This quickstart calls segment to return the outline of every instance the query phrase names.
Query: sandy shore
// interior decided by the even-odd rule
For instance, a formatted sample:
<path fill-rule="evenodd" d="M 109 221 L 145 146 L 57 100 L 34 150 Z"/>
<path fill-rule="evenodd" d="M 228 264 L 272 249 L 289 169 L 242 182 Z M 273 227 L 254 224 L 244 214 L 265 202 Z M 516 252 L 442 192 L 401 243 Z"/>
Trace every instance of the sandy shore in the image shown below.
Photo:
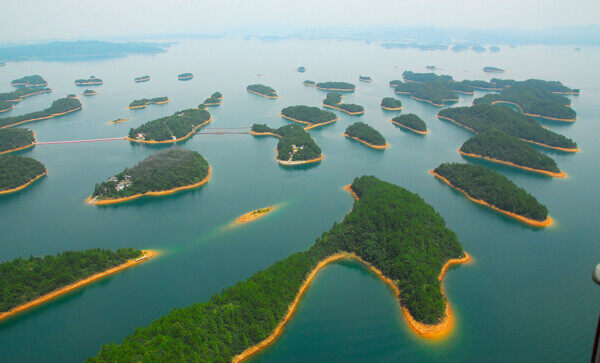
<path fill-rule="evenodd" d="M 81 287 L 95 281 L 135 265 L 146 261 L 151 258 L 157 256 L 157 251 L 151 250 L 142 250 L 143 255 L 147 257 L 141 260 L 139 258 L 130 260 L 120 265 L 99 273 L 93 275 L 53 291 L 38 298 L 18 306 L 6 312 L 0 314 L 0 320 L 4 319 L 55 298 L 61 295 Z"/>
<path fill-rule="evenodd" d="M 276 159 L 279 164 L 285 166 L 293 166 L 302 165 L 320 162 L 320 161 L 324 159 L 324 154 L 319 157 L 314 159 L 297 161 L 285 160 Z"/>
<path fill-rule="evenodd" d="M 392 111 L 396 111 L 404 109 L 401 107 L 396 108 L 384 107 L 386 106 L 381 105 L 381 108 L 387 110 Z"/>
<path fill-rule="evenodd" d="M 349 92 L 353 92 L 355 91 L 355 87 L 354 89 L 344 89 L 330 88 L 326 88 L 320 87 L 315 84 L 315 88 L 320 89 L 318 90 L 332 91 Z"/>
<path fill-rule="evenodd" d="M 354 137 L 350 136 L 345 133 L 343 135 L 348 138 L 353 139 L 366 145 L 374 149 L 376 149 L 380 150 L 385 149 L 389 147 L 389 143 L 388 145 L 387 141 L 385 145 L 374 145 L 367 142 L 356 137 Z"/>
<path fill-rule="evenodd" d="M 206 125 L 212 121 L 212 116 L 206 121 L 196 126 L 191 132 L 184 136 L 180 138 L 176 139 L 160 141 L 150 140 L 138 140 L 130 138 L 129 136 L 125 137 L 125 139 L 132 142 L 150 144 L 176 143 L 177 142 L 184 140 L 190 137 L 201 127 Z"/>
<path fill-rule="evenodd" d="M 346 113 L 350 115 L 361 115 L 365 113 L 365 111 L 353 112 L 348 111 L 334 106 L 325 104 L 323 102 L 322 106 L 338 110 Z"/>
<path fill-rule="evenodd" d="M 250 134 L 254 136 L 273 136 L 278 138 L 282 138 L 283 137 L 279 135 L 274 133 L 268 132 L 258 132 L 250 131 Z"/>
<path fill-rule="evenodd" d="M 338 118 L 332 119 L 332 120 L 320 123 L 311 123 L 307 121 L 298 120 L 291 117 L 286 116 L 280 113 L 280 116 L 284 118 L 289 120 L 307 125 L 307 126 L 303 129 L 308 130 L 325 125 L 338 121 Z"/>
<path fill-rule="evenodd" d="M 273 99 L 278 99 L 279 97 L 278 95 L 274 96 L 270 96 L 263 94 L 247 89 L 247 91 L 254 94 L 259 95 L 266 98 Z"/>
<path fill-rule="evenodd" d="M 43 173 L 37 176 L 33 179 L 26 183 L 18 187 L 12 189 L 4 190 L 0 191 L 0 195 L 4 194 L 8 194 L 16 192 L 25 188 L 36 181 L 41 178 L 47 174 L 47 169 L 45 169 Z"/>
<path fill-rule="evenodd" d="M 275 210 L 276 206 L 269 206 L 269 207 L 258 209 L 244 214 L 240 216 L 234 221 L 234 225 L 239 225 L 243 224 L 248 223 L 261 218 L 265 216 L 274 210 Z"/>
<path fill-rule="evenodd" d="M 409 130 L 416 133 L 421 135 L 425 135 L 429 133 L 429 130 L 424 131 L 420 131 L 409 127 L 397 122 L 396 122 L 392 120 L 389 121 L 396 125 Z"/>
<path fill-rule="evenodd" d="M 539 169 L 536 169 L 520 165 L 507 161 L 505 161 L 476 154 L 472 154 L 464 152 L 459 149 L 458 151 L 461 155 L 475 158 L 487 160 L 491 162 L 502 164 L 517 168 L 524 170 L 530 171 L 541 174 L 547 175 L 552 177 L 563 178 L 567 176 L 562 170 L 558 173 Z"/>

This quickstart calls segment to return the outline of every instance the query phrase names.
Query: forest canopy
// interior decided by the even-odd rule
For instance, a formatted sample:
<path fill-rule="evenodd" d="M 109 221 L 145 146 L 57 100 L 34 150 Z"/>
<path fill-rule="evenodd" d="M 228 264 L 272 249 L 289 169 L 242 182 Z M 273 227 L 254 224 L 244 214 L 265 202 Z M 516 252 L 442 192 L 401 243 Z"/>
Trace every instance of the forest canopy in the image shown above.
<path fill-rule="evenodd" d="M 163 117 L 144 123 L 139 127 L 130 129 L 128 136 L 131 140 L 154 141 L 164 141 L 180 139 L 190 135 L 201 125 L 210 120 L 211 116 L 205 109 L 185 109 L 187 110 L 178 111 L 171 116 Z"/>
<path fill-rule="evenodd" d="M 269 97 L 278 97 L 276 91 L 272 88 L 268 86 L 261 84 L 254 84 L 247 86 L 247 90 L 253 92 Z"/>
<path fill-rule="evenodd" d="M 345 134 L 351 137 L 354 137 L 360 140 L 364 141 L 369 144 L 379 146 L 383 146 L 387 144 L 386 140 L 381 133 L 370 126 L 362 122 L 356 122 L 346 128 Z"/>
<path fill-rule="evenodd" d="M 38 161 L 32 158 L 14 155 L 0 155 L 0 192 L 17 188 L 23 186 L 37 177 L 45 173 L 46 169 L 44 165 Z"/>
<path fill-rule="evenodd" d="M 412 114 L 406 114 L 395 117 L 392 120 L 393 123 L 402 125 L 416 131 L 424 132 L 428 131 L 425 123 L 420 117 L 415 114 L 411 113 Z"/>
<path fill-rule="evenodd" d="M 42 111 L 38 111 L 22 115 L 4 118 L 0 118 L 0 128 L 9 127 L 21 123 L 32 121 L 39 119 L 44 119 L 56 117 L 74 111 L 81 109 L 82 105 L 79 99 L 71 97 L 54 100 L 50 107 Z"/>
<path fill-rule="evenodd" d="M 333 121 L 337 120 L 337 116 L 332 112 L 319 109 L 321 108 L 302 105 L 297 105 L 295 106 L 290 106 L 282 109 L 280 114 L 285 117 L 290 118 L 310 124 L 319 124 Z"/>
<path fill-rule="evenodd" d="M 21 128 L 8 128 L 6 129 L 0 129 L 0 154 L 13 150 L 35 144 L 34 134 L 32 130 Z"/>

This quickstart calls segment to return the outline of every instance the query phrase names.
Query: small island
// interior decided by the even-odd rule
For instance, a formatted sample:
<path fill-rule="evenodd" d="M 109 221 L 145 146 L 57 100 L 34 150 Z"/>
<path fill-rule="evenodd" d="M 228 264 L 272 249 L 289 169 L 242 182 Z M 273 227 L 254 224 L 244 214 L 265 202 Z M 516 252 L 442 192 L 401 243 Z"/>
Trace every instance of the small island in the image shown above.
<path fill-rule="evenodd" d="M 223 100 L 223 95 L 219 92 L 214 92 L 211 96 L 204 101 L 202 105 L 205 106 L 216 106 L 220 105 L 222 100 Z"/>
<path fill-rule="evenodd" d="M 371 82 L 372 80 L 373 79 L 369 76 L 359 76 L 359 81 L 364 82 Z"/>
<path fill-rule="evenodd" d="M 382 99 L 381 104 L 381 108 L 386 110 L 393 111 L 401 110 L 402 109 L 402 105 L 401 101 L 395 98 L 391 97 L 386 97 Z"/>
<path fill-rule="evenodd" d="M 316 83 L 315 81 L 309 80 L 305 80 L 304 82 L 303 80 L 303 85 L 314 87 L 315 87 Z"/>
<path fill-rule="evenodd" d="M 267 86 L 260 84 L 254 84 L 247 86 L 247 91 L 254 94 L 262 96 L 266 98 L 272 99 L 276 99 L 279 98 L 279 97 L 274 89 L 268 86 Z"/>
<path fill-rule="evenodd" d="M 459 163 L 443 163 L 430 173 L 453 188 L 461 192 L 470 200 L 478 204 L 483 205 L 531 226 L 538 227 L 545 227 L 554 223 L 548 215 L 547 207 L 539 203 L 537 199 L 518 186 L 501 174 L 483 166 Z"/>
<path fill-rule="evenodd" d="M 117 125 L 115 124 L 117 124 L 125 122 L 129 120 L 129 118 L 118 118 L 120 119 L 116 119 L 112 121 L 109 121 L 109 123 Z"/>
<path fill-rule="evenodd" d="M 128 168 L 105 181 L 96 185 L 93 193 L 87 200 L 88 204 L 101 205 L 113 204 L 125 202 L 145 196 L 158 196 L 171 194 L 183 190 L 193 189 L 206 183 L 210 177 L 210 168 L 208 163 L 198 152 L 179 148 L 171 148 L 152 155 L 132 167 Z"/>
<path fill-rule="evenodd" d="M 468 45 L 464 44 L 456 44 L 452 46 L 451 49 L 454 52 L 458 52 L 465 51 L 469 49 Z"/>
<path fill-rule="evenodd" d="M 150 99 L 145 99 L 147 98 L 132 101 L 127 108 L 130 109 L 139 109 L 144 108 L 151 104 L 164 104 L 169 102 L 170 101 L 168 97 L 166 96 L 162 96 L 164 97 L 158 97 Z"/>
<path fill-rule="evenodd" d="M 426 124 L 420 117 L 415 114 L 408 114 L 397 116 L 390 121 L 395 125 L 421 135 L 426 135 L 429 131 L 426 126 Z"/>
<path fill-rule="evenodd" d="M 318 89 L 323 90 L 329 91 L 348 92 L 354 92 L 355 90 L 355 85 L 350 83 L 344 82 L 336 82 L 331 81 L 327 82 L 321 82 L 317 83 L 315 87 Z"/>
<path fill-rule="evenodd" d="M 525 141 L 544 147 L 565 152 L 575 152 L 579 151 L 576 143 L 562 135 L 556 133 L 543 127 L 532 118 L 510 108 L 499 105 L 481 104 L 477 104 L 472 106 L 450 108 L 442 110 L 438 113 L 437 117 L 451 122 L 475 133 L 479 133 L 494 128 Z"/>
<path fill-rule="evenodd" d="M 304 68 L 306 67 L 301 66 L 297 68 L 297 72 L 302 73 L 304 73 L 306 69 Z"/>
<path fill-rule="evenodd" d="M 504 73 L 505 71 L 505 70 L 500 68 L 488 66 L 487 66 L 483 68 L 483 71 L 487 73 Z M 490 49 L 491 51 L 491 48 Z"/>
<path fill-rule="evenodd" d="M 32 76 L 27 76 L 17 79 L 13 80 L 11 83 L 12 86 L 17 87 L 46 87 L 48 84 L 46 80 L 42 77 L 38 75 L 30 75 Z"/>
<path fill-rule="evenodd" d="M 35 144 L 35 136 L 34 132 L 28 129 L 20 128 L 12 128 L 10 129 L 0 129 L 0 154 L 4 154 L 26 149 L 33 147 Z"/>
<path fill-rule="evenodd" d="M 2 155 L 0 158 L 0 194 L 7 194 L 16 192 L 25 188 L 48 173 L 47 172 L 45 166 L 38 161 L 32 158 L 13 155 Z"/>
<path fill-rule="evenodd" d="M 370 126 L 362 122 L 357 122 L 347 127 L 344 135 L 345 137 L 358 141 L 374 149 L 382 150 L 390 147 L 381 133 Z"/>
<path fill-rule="evenodd" d="M 30 122 L 62 116 L 82 109 L 82 105 L 79 99 L 71 97 L 67 97 L 61 99 L 55 100 L 50 107 L 44 110 L 13 117 L 0 118 L 0 129 L 6 128 L 25 123 Z"/>
<path fill-rule="evenodd" d="M 563 95 L 580 95 L 580 89 L 575 88 L 571 88 L 562 84 L 561 82 L 557 81 L 549 81 L 537 79 L 528 79 L 524 81 L 519 81 L 508 79 L 491 78 L 490 82 L 501 89 L 511 87 L 516 85 L 519 86 L 524 86 L 537 88 L 554 94 Z"/>
<path fill-rule="evenodd" d="M 151 77 L 148 75 L 143 75 L 145 76 L 140 76 L 135 78 L 134 81 L 136 83 L 142 83 L 147 82 L 149 81 Z"/>
<path fill-rule="evenodd" d="M 429 65 L 425 67 L 428 70 L 432 70 L 434 71 L 438 69 L 438 67 L 431 65 Z"/>
<path fill-rule="evenodd" d="M 302 105 L 298 105 L 296 106 L 290 106 L 282 109 L 280 115 L 284 118 L 298 123 L 306 124 L 305 130 L 307 130 L 335 122 L 338 120 L 337 116 L 332 112 L 322 110 L 317 107 L 313 107 Z"/>
<path fill-rule="evenodd" d="M 86 89 L 83 93 L 83 96 L 91 96 L 99 94 L 95 91 L 90 89 Z"/>
<path fill-rule="evenodd" d="M 54 256 L 48 255 L 41 257 L 17 258 L 13 260 L 0 263 L 0 273 L 3 277 L 0 281 L 0 290 L 4 292 L 0 297 L 0 320 L 7 318 L 81 287 L 102 278 L 143 262 L 156 255 L 156 251 L 125 248 L 114 251 L 96 248 L 82 251 L 65 251 Z"/>
<path fill-rule="evenodd" d="M 349 104 L 341 103 L 342 98 L 342 94 L 338 92 L 329 92 L 326 97 L 323 101 L 323 107 L 326 107 L 338 110 L 346 113 L 350 115 L 361 115 L 365 112 L 363 107 L 359 105 L 355 104 Z"/>
<path fill-rule="evenodd" d="M 251 222 L 261 218 L 265 216 L 269 213 L 273 211 L 275 208 L 275 206 L 272 206 L 268 207 L 259 209 L 246 213 L 235 220 L 234 225 L 239 225 Z"/>
<path fill-rule="evenodd" d="M 276 159 L 279 164 L 283 166 L 296 166 L 310 164 L 320 162 L 324 157 L 321 153 L 321 149 L 315 142 L 311 136 L 300 126 L 296 124 L 283 126 L 277 129 L 270 128 L 264 124 L 253 124 L 250 133 L 255 136 L 263 136 L 265 135 L 274 136 L 280 139 L 276 149 Z"/>
<path fill-rule="evenodd" d="M 93 86 L 101 85 L 103 84 L 103 80 L 96 77 L 92 75 L 87 79 L 78 79 L 74 82 L 76 86 L 88 86 L 92 85 Z"/>
<path fill-rule="evenodd" d="M 163 117 L 147 122 L 136 128 L 131 128 L 125 140 L 146 144 L 175 143 L 191 137 L 199 128 L 211 122 L 211 116 L 204 108 L 200 109 L 188 109 L 177 112 L 171 116 Z"/>
<path fill-rule="evenodd" d="M 178 75 L 178 80 L 181 81 L 187 81 L 193 79 L 193 74 L 191 73 L 183 73 Z"/>

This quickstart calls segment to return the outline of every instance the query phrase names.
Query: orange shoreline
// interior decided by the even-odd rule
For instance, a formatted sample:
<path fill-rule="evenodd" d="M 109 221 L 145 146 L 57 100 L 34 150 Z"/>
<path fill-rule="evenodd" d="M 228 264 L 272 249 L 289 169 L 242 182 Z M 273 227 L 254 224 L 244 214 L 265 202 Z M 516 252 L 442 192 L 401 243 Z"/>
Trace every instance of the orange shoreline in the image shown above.
<path fill-rule="evenodd" d="M 314 87 L 316 86 L 316 83 L 309 83 L 303 82 L 303 85 Z"/>
<path fill-rule="evenodd" d="M 274 96 L 270 96 L 263 94 L 247 89 L 248 92 L 265 97 L 265 98 L 274 99 L 278 99 L 279 97 L 278 95 Z"/>
<path fill-rule="evenodd" d="M 279 135 L 271 132 L 260 132 L 250 131 L 250 134 L 254 136 L 273 136 L 278 138 L 282 138 L 283 137 Z"/>
<path fill-rule="evenodd" d="M 150 144 L 172 143 L 178 142 L 188 138 L 192 136 L 199 128 L 211 122 L 212 118 L 212 115 L 208 120 L 203 123 L 196 126 L 191 132 L 186 135 L 182 137 L 177 139 L 160 141 L 150 140 L 151 141 L 143 140 L 138 140 L 130 138 L 129 136 L 125 137 L 125 139 L 132 142 Z"/>
<path fill-rule="evenodd" d="M 385 145 L 377 145 L 371 144 L 367 142 L 356 137 L 350 136 L 345 133 L 343 135 L 348 138 L 353 139 L 366 145 L 374 149 L 382 150 L 387 148 L 389 147 L 389 143 L 388 145 L 387 141 Z"/>
<path fill-rule="evenodd" d="M 128 109 L 135 109 L 144 108 L 151 104 L 162 104 L 167 103 L 171 100 L 167 98 L 167 100 L 163 101 L 150 101 L 142 105 L 136 106 L 127 106 Z"/>
<path fill-rule="evenodd" d="M 382 108 L 386 110 L 393 111 L 401 110 L 404 108 L 400 107 L 396 108 L 392 108 L 381 105 L 381 109 Z"/>
<path fill-rule="evenodd" d="M 200 186 L 208 182 L 210 178 L 211 173 L 211 169 L 209 165 L 207 176 L 203 179 L 197 183 L 189 185 L 162 191 L 150 191 L 126 197 L 114 199 L 109 199 L 99 200 L 95 197 L 96 198 L 89 197 L 85 200 L 88 204 L 101 205 L 115 204 L 124 202 L 139 198 L 145 196 L 159 196 L 171 194 L 178 192 L 178 191 L 192 189 Z"/>
<path fill-rule="evenodd" d="M 361 115 L 365 113 L 365 111 L 353 112 L 348 111 L 334 106 L 325 104 L 323 102 L 322 106 L 338 110 L 346 113 L 350 115 Z"/>
<path fill-rule="evenodd" d="M 33 147 L 36 143 L 35 136 L 35 132 L 32 131 L 33 138 L 33 142 L 31 144 L 21 147 L 0 152 L 0 155 L 17 151 L 22 150 Z"/>
<path fill-rule="evenodd" d="M 505 161 L 485 156 L 481 155 L 468 153 L 464 152 L 459 149 L 458 151 L 461 155 L 475 158 L 482 159 L 492 162 L 506 165 L 524 170 L 531 171 L 537 173 L 542 174 L 553 177 L 562 178 L 566 177 L 566 175 L 562 170 L 558 173 L 544 170 L 540 169 L 536 169 L 528 167 L 515 164 L 509 161 Z"/>
<path fill-rule="evenodd" d="M 11 103 L 10 107 L 9 107 L 5 109 L 0 110 L 0 113 L 6 112 L 11 110 L 13 109 L 13 105 Z"/>
<path fill-rule="evenodd" d="M 570 123 L 575 122 L 576 118 L 570 119 L 557 118 L 549 116 L 546 116 L 538 114 L 534 114 L 528 113 L 523 110 L 522 106 L 517 103 L 508 101 L 498 100 L 500 101 L 494 101 L 491 103 L 492 105 L 499 104 L 510 104 L 515 106 L 518 107 L 521 112 L 525 115 L 533 117 L 537 117 L 554 121 L 568 122 Z M 570 107 L 570 105 L 566 105 L 566 107 Z"/>
<path fill-rule="evenodd" d="M 324 159 L 324 154 L 319 157 L 314 159 L 306 160 L 295 161 L 289 160 L 281 160 L 276 157 L 277 162 L 281 165 L 286 166 L 295 166 L 308 164 L 315 163 L 319 162 Z M 278 152 L 277 150 L 276 148 L 276 152 Z"/>
<path fill-rule="evenodd" d="M 82 109 L 82 106 L 78 106 L 80 107 L 61 113 L 53 114 L 47 116 L 31 119 L 25 120 L 15 123 L 8 125 L 7 125 L 0 127 L 0 129 L 5 128 L 6 128 L 18 125 L 25 123 L 41 120 L 48 119 L 58 116 L 60 116 L 73 112 L 77 111 Z"/>
<path fill-rule="evenodd" d="M 337 116 L 335 119 L 328 121 L 320 123 L 314 124 L 307 121 L 298 120 L 291 117 L 286 116 L 280 113 L 280 116 L 286 119 L 288 119 L 292 121 L 308 125 L 308 126 L 303 129 L 307 130 L 312 129 L 318 127 L 331 123 L 338 121 L 338 120 Z"/>
<path fill-rule="evenodd" d="M 318 90 L 333 91 L 349 92 L 353 92 L 355 91 L 355 87 L 354 89 L 342 89 L 330 88 L 326 88 L 320 87 L 315 84 L 315 88 L 320 89 Z"/>
<path fill-rule="evenodd" d="M 99 273 L 97 273 L 86 278 L 65 286 L 57 289 L 38 298 L 20 305 L 8 311 L 9 312 L 0 313 L 0 320 L 7 318 L 50 300 L 102 278 L 110 275 L 135 265 L 146 261 L 151 258 L 156 256 L 157 252 L 153 250 L 142 250 L 143 256 L 147 257 L 140 260 L 139 258 L 129 260 L 120 265 Z"/>
<path fill-rule="evenodd" d="M 0 195 L 12 193 L 16 192 L 25 188 L 39 179 L 46 175 L 47 175 L 47 169 L 45 169 L 43 173 L 37 176 L 26 183 L 18 187 L 12 189 L 4 190 L 0 191 Z"/>
<path fill-rule="evenodd" d="M 421 135 L 425 135 L 429 133 L 429 130 L 424 131 L 420 131 L 409 127 L 397 122 L 390 120 L 392 123 L 401 127 L 409 130 L 416 133 Z"/>
<path fill-rule="evenodd" d="M 274 210 L 275 210 L 276 206 L 270 206 L 268 207 L 252 211 L 244 214 L 240 216 L 234 221 L 234 225 L 239 225 L 243 224 L 248 223 L 261 218 L 265 216 Z M 259 212 L 262 210 L 267 210 L 263 212 Z"/>
<path fill-rule="evenodd" d="M 472 197 L 465 191 L 455 186 L 448 180 L 442 176 L 438 174 L 433 170 L 430 170 L 430 173 L 444 182 L 452 188 L 462 193 L 470 200 L 478 204 L 483 205 L 503 214 L 504 214 L 526 224 L 536 227 L 545 227 L 549 226 L 553 224 L 552 218 L 548 215 L 544 221 L 539 221 L 535 220 L 507 211 L 498 208 L 490 204 L 483 200 Z"/>

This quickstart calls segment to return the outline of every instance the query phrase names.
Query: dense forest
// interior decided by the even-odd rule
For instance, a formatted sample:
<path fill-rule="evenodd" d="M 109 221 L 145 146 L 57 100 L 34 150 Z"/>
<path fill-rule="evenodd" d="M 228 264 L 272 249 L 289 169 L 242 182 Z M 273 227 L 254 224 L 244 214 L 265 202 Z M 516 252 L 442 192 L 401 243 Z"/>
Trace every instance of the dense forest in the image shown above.
<path fill-rule="evenodd" d="M 162 97 L 158 97 L 150 99 L 145 98 L 132 101 L 129 105 L 128 108 L 142 108 L 147 106 L 150 104 L 158 104 L 165 103 L 169 101 L 169 99 L 166 95 Z"/>
<path fill-rule="evenodd" d="M 281 109 L 281 115 L 300 121 L 306 122 L 310 124 L 318 124 L 332 121 L 337 120 L 337 116 L 333 112 L 322 110 L 317 107 L 314 107 L 302 105 L 295 106 L 291 106 Z"/>
<path fill-rule="evenodd" d="M 481 80 L 465 80 L 461 82 L 468 84 L 475 89 L 489 91 L 498 91 L 502 89 L 504 87 L 500 87 L 500 86 L 493 83 Z"/>
<path fill-rule="evenodd" d="M 364 113 L 364 109 L 362 106 L 355 104 L 351 104 L 341 103 L 342 97 L 341 93 L 337 92 L 328 92 L 325 99 L 323 101 L 323 105 L 327 107 L 327 106 L 338 109 L 344 112 L 351 114 L 360 114 Z"/>
<path fill-rule="evenodd" d="M 529 144 L 505 133 L 505 132 L 495 129 L 490 129 L 474 136 L 468 140 L 461 146 L 460 151 L 465 153 L 474 154 L 513 163 L 517 165 L 556 173 L 561 173 L 555 161 L 546 155 L 540 152 Z"/>
<path fill-rule="evenodd" d="M 443 84 L 452 91 L 470 94 L 474 93 L 474 89 L 470 83 L 465 81 L 455 81 L 451 76 L 447 75 L 437 75 L 434 73 L 416 73 L 409 71 L 405 71 L 403 74 L 403 79 L 408 82 L 414 82 L 426 84 L 433 83 Z M 397 81 L 391 81 L 395 83 Z"/>
<path fill-rule="evenodd" d="M 31 130 L 22 128 L 12 128 L 10 129 L 0 129 L 0 154 L 4 153 L 8 151 L 35 144 L 34 134 Z"/>
<path fill-rule="evenodd" d="M 324 90 L 341 91 L 349 92 L 353 92 L 355 89 L 355 85 L 347 82 L 346 82 L 327 81 L 329 82 L 320 82 L 316 84 L 316 88 Z"/>
<path fill-rule="evenodd" d="M 151 191 L 163 191 L 198 183 L 207 177 L 209 168 L 208 162 L 198 152 L 179 148 L 171 148 L 152 155 L 130 168 L 127 168 L 113 177 L 101 183 L 96 185 L 92 197 L 98 197 L 98 199 L 115 199 L 145 193 Z"/>
<path fill-rule="evenodd" d="M 427 83 L 401 82 L 396 84 L 395 89 L 395 93 L 400 94 L 409 94 L 415 99 L 427 101 L 437 106 L 444 106 L 449 101 L 457 101 L 458 97 L 457 93 L 449 88 L 447 84 L 442 81 L 433 81 L 435 82 Z"/>
<path fill-rule="evenodd" d="M 426 124 L 420 117 L 415 114 L 406 114 L 395 117 L 392 120 L 393 123 L 402 125 L 414 130 L 422 132 L 426 132 L 427 130 Z"/>
<path fill-rule="evenodd" d="M 480 104 L 475 106 L 450 108 L 442 110 L 437 115 L 452 119 L 460 124 L 472 129 L 477 133 L 492 129 L 496 129 L 501 130 L 508 134 L 518 138 L 539 143 L 553 147 L 557 147 L 569 149 L 577 149 L 576 143 L 562 135 L 553 132 L 543 127 L 532 118 L 514 110 L 500 105 L 492 105 Z"/>
<path fill-rule="evenodd" d="M 372 145 L 383 146 L 387 144 L 386 140 L 381 133 L 370 126 L 362 122 L 356 122 L 346 128 L 345 134 L 351 137 L 355 137 Z"/>
<path fill-rule="evenodd" d="M 28 97 L 32 95 L 51 92 L 52 90 L 46 87 L 38 88 L 25 87 L 21 87 L 11 92 L 0 93 L 0 101 L 19 102 L 24 98 Z"/>
<path fill-rule="evenodd" d="M 0 118 L 0 128 L 10 127 L 10 126 L 31 120 L 39 119 L 56 117 L 69 112 L 81 109 L 82 105 L 79 99 L 70 97 L 54 100 L 50 107 L 42 111 L 38 111 L 22 115 L 4 118 Z"/>
<path fill-rule="evenodd" d="M 170 116 L 160 118 L 147 122 L 136 128 L 131 128 L 129 132 L 128 137 L 132 140 L 138 139 L 138 135 L 141 135 L 140 140 L 149 141 L 164 141 L 183 138 L 192 132 L 211 118 L 210 114 L 204 109 L 188 109 L 179 111 Z"/>
<path fill-rule="evenodd" d="M 505 88 L 510 87 L 516 85 L 524 85 L 538 88 L 552 93 L 565 94 L 579 94 L 580 90 L 571 88 L 564 85 L 558 81 L 548 81 L 537 79 L 528 79 L 524 81 L 520 81 L 505 79 L 493 78 L 490 82 L 500 87 Z"/>
<path fill-rule="evenodd" d="M 90 76 L 90 78 L 86 79 L 79 79 L 75 80 L 74 84 L 78 86 L 95 85 L 101 85 L 103 84 L 103 80 L 95 77 L 96 76 Z"/>
<path fill-rule="evenodd" d="M 388 277 L 397 282 L 401 292 L 401 304 L 405 306 L 416 320 L 430 324 L 439 322 L 445 312 L 445 302 L 438 277 L 442 266 L 448 259 L 461 257 L 463 250 L 454 232 L 447 228 L 442 217 L 416 194 L 398 186 L 381 181 L 372 176 L 364 176 L 353 180 L 352 189 L 360 198 L 341 223 L 336 223 L 306 251 L 296 253 L 213 296 L 207 301 L 184 308 L 177 308 L 144 328 L 138 328 L 119 344 L 106 344 L 90 362 L 119 361 L 169 361 L 180 360 L 225 362 L 266 338 L 282 319 L 308 273 L 323 259 L 341 251 L 352 252 L 382 271 Z"/>
<path fill-rule="evenodd" d="M 439 175 L 445 178 L 457 188 L 464 190 L 470 197 L 482 200 L 504 211 L 506 211 L 538 221 L 544 221 L 548 216 L 548 212 L 546 207 L 538 202 L 536 198 L 526 192 L 523 188 L 519 187 L 503 175 L 484 166 L 460 163 L 443 163 L 433 171 Z"/>
<path fill-rule="evenodd" d="M 273 133 L 280 136 L 277 148 L 277 160 L 282 161 L 303 161 L 316 159 L 321 157 L 321 150 L 309 133 L 303 129 L 300 125 L 294 124 L 283 126 L 277 129 L 270 128 L 264 124 L 253 124 L 251 128 L 252 132 L 262 133 L 267 132 Z"/>
<path fill-rule="evenodd" d="M 0 192 L 20 187 L 26 184 L 37 177 L 45 173 L 46 169 L 44 165 L 38 161 L 32 158 L 13 155 L 0 155 Z"/>
<path fill-rule="evenodd" d="M 32 76 L 27 76 L 17 79 L 13 80 L 11 83 L 12 86 L 19 87 L 25 86 L 30 87 L 43 87 L 48 85 L 47 81 L 42 77 L 38 75 L 30 75 Z"/>
<path fill-rule="evenodd" d="M 381 103 L 381 107 L 388 109 L 397 110 L 402 108 L 402 104 L 401 101 L 395 98 L 391 97 L 386 97 L 382 99 Z"/>
<path fill-rule="evenodd" d="M 114 252 L 106 249 L 96 248 L 82 251 L 65 251 L 54 256 L 48 255 L 41 257 L 17 258 L 11 261 L 0 263 L 0 305 L 0 313 L 8 311 L 15 307 L 82 279 L 122 264 L 128 260 L 136 258 L 143 254 L 139 249 L 126 248 L 120 249 Z"/>
<path fill-rule="evenodd" d="M 222 93 L 218 92 L 214 92 L 210 97 L 204 100 L 203 105 L 209 105 L 211 106 L 220 104 L 223 97 Z"/>
<path fill-rule="evenodd" d="M 260 94 L 265 96 L 274 98 L 278 96 L 275 90 L 272 88 L 268 86 L 260 84 L 254 84 L 247 86 L 247 90 L 253 92 Z"/>

